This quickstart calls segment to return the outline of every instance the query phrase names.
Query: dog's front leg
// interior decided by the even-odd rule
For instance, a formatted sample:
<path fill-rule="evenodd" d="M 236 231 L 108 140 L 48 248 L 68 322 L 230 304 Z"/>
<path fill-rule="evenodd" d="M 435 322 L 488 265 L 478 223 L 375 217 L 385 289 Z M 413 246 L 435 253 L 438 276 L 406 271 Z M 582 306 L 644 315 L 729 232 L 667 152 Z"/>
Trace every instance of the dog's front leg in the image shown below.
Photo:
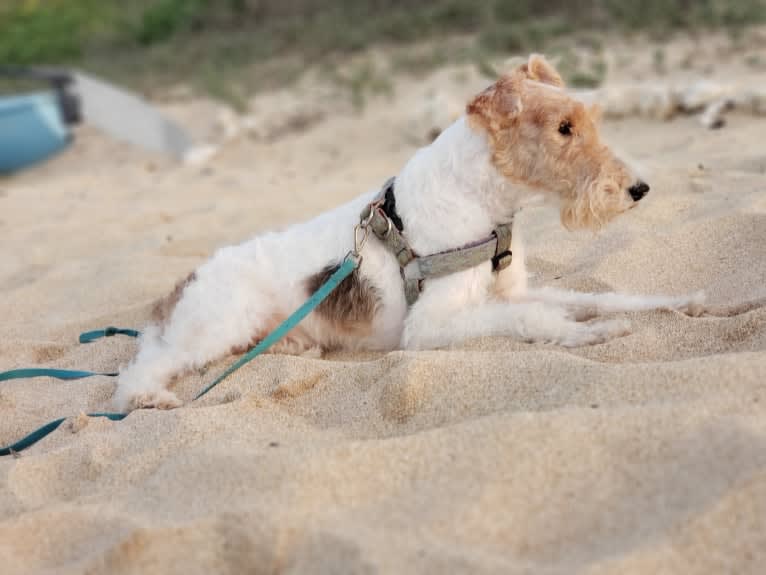
<path fill-rule="evenodd" d="M 174 393 L 166 388 L 173 376 L 182 372 L 188 365 L 188 360 L 181 360 L 179 350 L 167 344 L 161 336 L 159 326 L 148 326 L 143 332 L 139 341 L 140 348 L 137 356 L 125 369 L 121 369 L 113 402 L 116 408 L 121 411 L 128 411 L 139 408 L 154 408 L 167 409 L 179 407 L 182 403 Z"/>
<path fill-rule="evenodd" d="M 475 282 L 471 289 L 461 289 L 467 282 L 436 280 L 443 283 L 431 285 L 412 308 L 406 318 L 402 338 L 402 346 L 407 349 L 425 349 L 449 346 L 470 338 L 486 336 L 509 336 L 522 341 L 551 343 L 569 347 L 596 344 L 629 333 L 628 324 L 623 321 L 604 321 L 585 323 L 575 321 L 563 307 L 537 302 L 514 303 L 492 299 L 486 293 L 479 293 Z"/>
<path fill-rule="evenodd" d="M 676 310 L 691 316 L 699 316 L 705 312 L 704 302 L 705 298 L 702 292 L 680 296 L 652 295 L 636 295 L 611 292 L 605 293 L 590 293 L 546 287 L 536 288 L 529 288 L 527 284 L 527 274 L 525 268 L 523 246 L 515 225 L 514 230 L 513 259 L 510 267 L 497 274 L 493 290 L 501 299 L 516 303 L 542 303 L 568 309 L 579 322 L 607 313 L 664 310 Z"/>
<path fill-rule="evenodd" d="M 631 312 L 661 310 L 676 310 L 691 316 L 701 316 L 705 310 L 704 305 L 704 294 L 700 292 L 688 295 L 678 296 L 654 295 L 636 295 L 611 292 L 601 293 L 588 293 L 545 287 L 527 290 L 522 301 L 533 302 L 539 302 L 564 307 L 571 311 L 578 319 L 586 319 L 607 313 Z"/>

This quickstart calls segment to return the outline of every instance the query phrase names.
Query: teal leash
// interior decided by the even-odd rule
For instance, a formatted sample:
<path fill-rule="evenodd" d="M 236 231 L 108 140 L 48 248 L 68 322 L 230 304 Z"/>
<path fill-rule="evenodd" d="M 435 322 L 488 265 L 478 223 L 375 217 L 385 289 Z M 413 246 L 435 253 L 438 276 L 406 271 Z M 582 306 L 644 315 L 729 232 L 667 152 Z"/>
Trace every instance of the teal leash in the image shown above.
<path fill-rule="evenodd" d="M 317 307 L 336 289 L 338 285 L 358 267 L 360 260 L 357 255 L 349 254 L 345 259 L 342 265 L 333 274 L 311 297 L 280 325 L 250 351 L 228 368 L 215 380 L 195 396 L 194 400 L 199 399 L 211 390 L 232 373 L 264 352 L 281 339 L 294 328 L 312 311 Z"/>
<path fill-rule="evenodd" d="M 82 344 L 91 343 L 91 342 L 104 337 L 111 337 L 115 335 L 124 335 L 135 338 L 139 336 L 140 332 L 132 329 L 118 328 L 110 326 L 104 329 L 91 331 L 83 333 L 79 336 L 79 342 Z"/>
<path fill-rule="evenodd" d="M 322 286 L 302 305 L 254 348 L 224 371 L 221 375 L 194 397 L 193 402 L 206 394 L 232 373 L 263 353 L 280 340 L 293 329 L 312 311 L 317 307 L 337 288 L 339 284 L 355 271 L 361 262 L 361 258 L 351 252 L 344 260 L 342 264 Z M 52 377 L 64 380 L 74 380 L 99 375 L 113 377 L 118 373 L 101 373 L 86 371 L 53 369 L 47 368 L 28 368 L 8 371 L 0 373 L 0 382 L 14 379 L 38 377 Z M 33 445 L 57 429 L 68 418 L 60 418 L 48 423 L 11 445 L 0 449 L 0 457 L 17 453 Z M 79 339 L 81 343 L 89 343 L 99 338 L 112 336 L 117 334 L 136 337 L 140 334 L 137 330 L 107 327 L 108 328 L 82 333 Z M 129 413 L 112 413 L 105 412 L 87 414 L 88 417 L 103 417 L 113 421 L 119 421 L 127 417 Z"/>
<path fill-rule="evenodd" d="M 67 418 L 61 418 L 50 422 L 42 426 L 33 432 L 11 445 L 6 447 L 0 448 L 0 457 L 15 454 L 33 445 L 57 429 Z M 89 417 L 103 417 L 115 421 L 123 420 L 129 414 L 117 413 L 105 413 L 90 413 L 86 415 Z"/>
<path fill-rule="evenodd" d="M 0 373 L 0 382 L 21 379 L 43 377 L 48 377 L 68 381 L 81 379 L 96 376 L 116 377 L 119 373 L 115 372 L 104 373 L 78 370 L 71 370 L 51 368 L 21 368 Z M 44 425 L 10 446 L 0 448 L 0 457 L 11 455 L 19 452 L 33 445 L 57 429 L 68 418 L 59 418 Z M 104 337 L 110 337 L 119 334 L 137 338 L 140 334 L 137 330 L 117 328 L 111 326 L 104 329 L 86 332 L 79 336 L 79 342 L 85 344 Z M 125 418 L 128 414 L 103 412 L 86 414 L 90 417 L 104 417 L 113 421 L 118 421 Z"/>
<path fill-rule="evenodd" d="M 0 382 L 9 380 L 26 378 L 49 377 L 62 380 L 75 380 L 95 376 L 102 376 L 115 377 L 119 373 L 103 373 L 86 371 L 49 368 L 21 368 L 0 373 Z"/>
<path fill-rule="evenodd" d="M 9 380 L 26 378 L 49 377 L 62 380 L 75 380 L 95 376 L 117 377 L 118 372 L 110 372 L 106 373 L 77 370 L 70 370 L 51 368 L 24 368 L 4 372 L 0 372 L 0 382 Z M 90 343 L 98 339 L 105 337 L 110 337 L 116 335 L 125 335 L 131 337 L 138 337 L 141 333 L 132 329 L 118 328 L 110 326 L 101 330 L 96 330 L 82 333 L 79 337 L 79 342 L 83 344 Z"/>

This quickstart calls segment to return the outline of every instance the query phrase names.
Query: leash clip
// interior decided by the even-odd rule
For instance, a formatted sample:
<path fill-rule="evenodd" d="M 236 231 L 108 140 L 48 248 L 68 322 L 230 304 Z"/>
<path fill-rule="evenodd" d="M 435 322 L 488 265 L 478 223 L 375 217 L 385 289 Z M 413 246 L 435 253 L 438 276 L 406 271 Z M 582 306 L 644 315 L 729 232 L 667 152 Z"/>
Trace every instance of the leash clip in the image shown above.
<path fill-rule="evenodd" d="M 369 227 L 363 222 L 361 222 L 354 227 L 354 246 L 353 255 L 361 260 L 361 252 L 369 236 Z"/>
<path fill-rule="evenodd" d="M 368 205 L 365 212 L 362 212 L 362 216 L 359 223 L 354 228 L 354 247 L 353 254 L 361 263 L 361 252 L 369 236 L 370 230 L 370 225 L 377 209 L 383 204 L 382 200 L 377 200 Z"/>
<path fill-rule="evenodd" d="M 351 251 L 347 253 L 347 254 L 344 258 L 344 262 L 350 260 L 354 262 L 354 268 L 358 268 L 361 263 L 362 259 L 362 257 L 358 254 L 353 251 Z"/>

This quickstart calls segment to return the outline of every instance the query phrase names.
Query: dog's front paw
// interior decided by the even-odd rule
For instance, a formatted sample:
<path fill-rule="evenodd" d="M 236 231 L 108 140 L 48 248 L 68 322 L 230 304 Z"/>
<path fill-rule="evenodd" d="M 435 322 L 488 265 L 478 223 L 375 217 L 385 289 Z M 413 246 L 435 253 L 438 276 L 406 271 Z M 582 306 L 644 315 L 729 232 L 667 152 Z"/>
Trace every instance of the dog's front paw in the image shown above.
<path fill-rule="evenodd" d="M 118 395 L 115 399 L 115 404 L 118 409 L 123 412 L 132 411 L 136 409 L 160 409 L 167 410 L 179 407 L 184 404 L 175 394 L 167 390 L 163 389 L 155 391 L 147 391 L 127 396 L 122 396 Z"/>

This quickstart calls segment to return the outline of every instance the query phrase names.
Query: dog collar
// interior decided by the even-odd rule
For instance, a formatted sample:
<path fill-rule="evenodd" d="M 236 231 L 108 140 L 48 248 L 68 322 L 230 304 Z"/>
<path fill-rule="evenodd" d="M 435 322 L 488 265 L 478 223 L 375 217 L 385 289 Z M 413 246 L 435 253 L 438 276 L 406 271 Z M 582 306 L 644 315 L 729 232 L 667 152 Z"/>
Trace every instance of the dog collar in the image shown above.
<path fill-rule="evenodd" d="M 391 177 L 383 186 L 382 191 L 383 202 L 381 208 L 384 214 L 388 217 L 399 232 L 403 232 L 403 223 L 396 210 L 396 201 L 394 193 L 394 186 L 395 178 Z"/>
<path fill-rule="evenodd" d="M 426 279 L 441 277 L 469 269 L 491 260 L 493 272 L 499 272 L 510 265 L 512 258 L 510 247 L 512 236 L 512 220 L 495 228 L 490 236 L 462 247 L 425 256 L 418 256 L 411 248 L 404 235 L 404 224 L 396 211 L 395 188 L 395 178 L 390 178 L 384 185 L 376 199 L 365 207 L 361 214 L 359 227 L 365 231 L 369 229 L 395 257 L 400 268 L 406 300 L 410 306 L 417 301 Z"/>

